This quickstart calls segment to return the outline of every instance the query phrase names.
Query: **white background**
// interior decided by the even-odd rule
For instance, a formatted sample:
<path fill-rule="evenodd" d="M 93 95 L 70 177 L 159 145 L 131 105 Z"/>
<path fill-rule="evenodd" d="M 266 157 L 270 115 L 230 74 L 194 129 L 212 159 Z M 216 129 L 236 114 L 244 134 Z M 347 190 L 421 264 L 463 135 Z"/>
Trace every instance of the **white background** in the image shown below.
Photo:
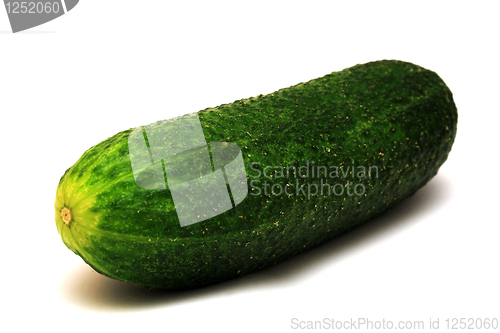
<path fill-rule="evenodd" d="M 1 245 L 1 274 L 2 331 L 101 332 L 209 332 L 291 332 L 292 317 L 302 321 L 330 318 L 341 320 L 363 317 L 375 321 L 423 320 L 428 329 L 428 320 L 440 318 L 440 328 L 444 330 L 446 318 L 500 318 L 500 305 L 498 180 L 499 80 L 498 9 L 495 2 L 339 2 L 301 1 L 196 2 L 180 1 L 82 0 L 71 12 L 50 23 L 13 35 L 4 8 L 0 7 L 0 156 L 2 230 Z M 381 59 L 397 59 L 412 62 L 437 72 L 452 90 L 459 114 L 458 134 L 448 160 L 429 184 L 388 214 L 326 244 L 302 254 L 272 268 L 214 286 L 186 292 L 156 292 L 100 276 L 63 245 L 56 230 L 53 207 L 58 179 L 88 148 L 122 130 L 252 96 L 263 94 L 358 64 Z"/>

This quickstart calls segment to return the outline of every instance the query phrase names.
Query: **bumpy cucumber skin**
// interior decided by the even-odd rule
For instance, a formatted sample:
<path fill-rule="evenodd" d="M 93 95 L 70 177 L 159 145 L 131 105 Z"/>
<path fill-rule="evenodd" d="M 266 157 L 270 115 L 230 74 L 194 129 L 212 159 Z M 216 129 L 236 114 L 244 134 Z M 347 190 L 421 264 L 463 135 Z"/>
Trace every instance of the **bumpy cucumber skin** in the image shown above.
<path fill-rule="evenodd" d="M 106 276 L 146 287 L 172 289 L 188 289 L 218 282 L 267 267 L 332 238 L 386 211 L 414 193 L 432 178 L 447 158 L 455 138 L 457 126 L 457 111 L 450 90 L 436 73 L 410 63 L 392 60 L 384 60 L 359 65 L 265 95 L 245 99 L 200 111 L 199 116 L 207 142 L 234 142 L 241 147 L 249 182 L 254 179 L 284 186 L 290 179 L 253 178 L 257 173 L 249 168 L 251 162 L 259 162 L 253 167 L 262 170 L 266 166 L 302 166 L 307 162 L 327 166 L 379 166 L 379 177 L 355 179 L 367 188 L 364 196 L 285 196 L 248 195 L 237 207 L 210 219 L 184 227 L 180 227 L 170 192 L 166 190 L 149 190 L 138 187 L 134 182 L 128 150 L 128 136 L 132 130 L 123 131 L 91 148 L 62 176 L 57 189 L 55 208 L 56 225 L 64 243 L 97 271 Z M 68 227 L 59 213 L 64 206 L 71 210 L 72 220 Z M 306 182 L 319 184 L 320 178 L 308 178 Z"/>

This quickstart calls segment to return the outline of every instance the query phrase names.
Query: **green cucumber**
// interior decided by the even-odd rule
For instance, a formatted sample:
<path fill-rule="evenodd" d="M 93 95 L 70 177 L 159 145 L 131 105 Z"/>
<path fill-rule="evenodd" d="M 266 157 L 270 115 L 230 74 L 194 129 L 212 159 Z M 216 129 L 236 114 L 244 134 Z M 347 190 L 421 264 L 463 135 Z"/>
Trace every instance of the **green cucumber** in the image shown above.
<path fill-rule="evenodd" d="M 194 114 L 121 132 L 89 149 L 61 178 L 57 188 L 55 207 L 56 226 L 64 244 L 98 272 L 109 277 L 146 287 L 170 289 L 187 289 L 215 283 L 262 269 L 326 241 L 386 211 L 413 194 L 433 177 L 447 158 L 455 138 L 457 125 L 457 111 L 450 90 L 436 73 L 410 63 L 392 60 L 382 60 L 359 65 L 268 94 L 241 100 L 200 111 Z M 177 206 L 178 186 L 214 175 L 225 176 L 223 191 L 229 207 L 187 223 L 180 216 L 191 208 L 187 200 Z M 189 119 L 199 121 L 198 134 L 180 139 L 187 148 L 179 156 L 153 155 L 173 141 L 152 145 L 150 135 L 160 135 L 169 124 L 190 127 Z M 229 166 L 216 165 L 216 142 L 221 147 L 234 147 L 225 162 L 241 160 L 239 178 L 229 171 Z M 213 196 L 214 191 L 201 188 L 192 206 L 216 204 L 221 197 Z M 131 164 L 142 155 L 152 164 L 137 171 Z M 210 168 L 203 168 L 195 161 L 199 153 L 208 157 Z M 194 142 L 200 138 L 201 130 L 207 144 L 203 147 Z"/>

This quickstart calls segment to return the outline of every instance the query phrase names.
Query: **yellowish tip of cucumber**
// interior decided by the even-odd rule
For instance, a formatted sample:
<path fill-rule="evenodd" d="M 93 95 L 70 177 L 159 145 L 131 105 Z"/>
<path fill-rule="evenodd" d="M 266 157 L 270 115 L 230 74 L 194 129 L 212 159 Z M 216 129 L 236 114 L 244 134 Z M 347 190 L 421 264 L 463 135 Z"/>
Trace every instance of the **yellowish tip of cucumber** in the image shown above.
<path fill-rule="evenodd" d="M 69 226 L 72 219 L 71 212 L 68 208 L 64 207 L 61 211 L 61 216 L 64 223 Z"/>

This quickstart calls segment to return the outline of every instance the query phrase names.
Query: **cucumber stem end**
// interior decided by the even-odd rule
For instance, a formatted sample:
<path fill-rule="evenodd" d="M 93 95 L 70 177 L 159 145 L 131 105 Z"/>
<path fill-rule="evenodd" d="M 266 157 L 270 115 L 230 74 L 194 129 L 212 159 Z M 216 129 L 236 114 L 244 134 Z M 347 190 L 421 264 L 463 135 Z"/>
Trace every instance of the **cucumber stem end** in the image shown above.
<path fill-rule="evenodd" d="M 68 226 L 69 226 L 72 219 L 71 212 L 68 208 L 64 207 L 63 207 L 61 211 L 61 216 L 64 223 Z"/>

